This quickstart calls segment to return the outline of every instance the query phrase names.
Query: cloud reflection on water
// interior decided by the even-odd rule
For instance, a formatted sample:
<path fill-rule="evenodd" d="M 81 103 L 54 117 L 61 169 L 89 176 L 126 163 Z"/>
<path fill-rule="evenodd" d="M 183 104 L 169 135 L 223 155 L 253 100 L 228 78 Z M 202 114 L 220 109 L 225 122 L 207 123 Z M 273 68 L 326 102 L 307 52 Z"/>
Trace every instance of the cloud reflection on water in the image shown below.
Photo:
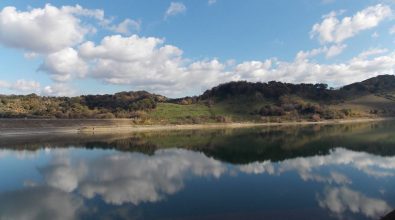
<path fill-rule="evenodd" d="M 69 220 L 76 219 L 78 212 L 83 206 L 83 199 L 72 194 L 46 186 L 40 187 L 31 187 L 20 190 L 4 193 L 0 195 L 0 219 L 8 220 L 51 220 L 56 219 Z"/>
<path fill-rule="evenodd" d="M 391 210 L 390 205 L 385 201 L 380 199 L 368 197 L 361 193 L 344 185 L 352 185 L 352 180 L 346 175 L 336 171 L 331 171 L 326 176 L 322 174 L 322 170 L 328 169 L 330 170 L 337 166 L 345 166 L 353 168 L 370 177 L 379 178 L 393 177 L 395 174 L 395 157 L 386 157 L 374 155 L 363 152 L 357 152 L 341 148 L 336 148 L 327 155 L 307 157 L 303 157 L 285 160 L 281 162 L 274 163 L 267 161 L 261 163 L 257 162 L 239 167 L 240 171 L 252 174 L 259 174 L 266 173 L 270 175 L 280 175 L 286 172 L 296 172 L 303 181 L 312 181 L 325 183 L 323 195 L 317 196 L 317 200 L 320 207 L 325 208 L 343 220 L 343 216 L 348 211 L 355 213 L 361 214 L 367 217 L 375 219 L 385 214 Z M 327 186 L 331 184 L 341 185 L 339 187 Z"/>
<path fill-rule="evenodd" d="M 323 179 L 316 176 L 317 178 L 313 177 L 314 171 L 318 171 L 319 168 L 330 166 L 346 166 L 354 168 L 372 177 L 388 177 L 395 176 L 395 157 L 386 157 L 374 155 L 363 152 L 357 152 L 341 148 L 338 148 L 331 151 L 329 155 L 306 157 L 300 157 L 286 160 L 279 162 L 273 163 L 269 161 L 261 162 L 257 162 L 240 166 L 240 171 L 244 172 L 257 174 L 262 173 L 274 174 L 279 175 L 285 172 L 295 172 L 299 173 L 300 177 L 305 180 L 318 179 L 316 180 Z M 336 183 L 345 182 L 345 183 L 350 182 L 346 177 L 340 177 L 338 172 L 329 176 L 330 180 Z"/>
<path fill-rule="evenodd" d="M 90 161 L 78 161 L 76 166 L 72 166 L 68 161 L 55 159 L 52 164 L 40 170 L 50 186 L 69 192 L 75 189 L 82 195 L 87 198 L 92 198 L 97 195 L 101 197 L 108 203 L 120 205 L 129 202 L 137 205 L 142 202 L 155 202 L 160 200 L 166 195 L 170 195 L 180 190 L 184 187 L 184 180 L 189 176 L 210 176 L 218 178 L 225 172 L 226 168 L 222 163 L 211 158 L 207 157 L 203 154 L 185 150 L 159 150 L 152 156 L 136 153 L 121 153 L 97 158 Z"/>
<path fill-rule="evenodd" d="M 190 178 L 202 177 L 219 178 L 224 175 L 234 176 L 235 173 L 246 173 L 252 175 L 264 174 L 275 176 L 280 176 L 287 172 L 296 172 L 303 181 L 312 181 L 322 184 L 323 192 L 317 192 L 317 204 L 340 218 L 348 212 L 360 214 L 370 218 L 374 218 L 384 214 L 390 210 L 390 204 L 379 198 L 372 198 L 352 188 L 353 180 L 345 174 L 332 168 L 338 166 L 344 166 L 352 168 L 371 178 L 385 178 L 392 177 L 395 172 L 395 157 L 384 157 L 338 148 L 325 155 L 289 159 L 279 162 L 264 161 L 243 165 L 229 165 L 209 157 L 201 153 L 182 149 L 172 149 L 158 150 L 152 155 L 137 153 L 116 152 L 91 158 L 77 157 L 64 150 L 52 150 L 50 163 L 38 168 L 43 178 L 44 183 L 36 183 L 30 187 L 18 191 L 3 193 L 0 197 L 0 219 L 45 219 L 50 215 L 64 219 L 74 219 L 78 211 L 83 205 L 83 200 L 98 197 L 108 204 L 119 205 L 130 203 L 136 205 L 161 201 L 168 196 L 177 193 L 185 187 L 185 182 Z"/>
<path fill-rule="evenodd" d="M 370 198 L 361 193 L 351 189 L 347 187 L 341 186 L 343 187 L 329 187 L 325 189 L 323 195 L 318 195 L 318 200 L 320 207 L 325 208 L 329 210 L 341 218 L 345 212 L 350 211 L 353 213 L 359 213 L 371 218 L 376 219 L 381 216 L 389 212 L 391 208 L 388 203 L 382 200 L 374 198 Z"/>

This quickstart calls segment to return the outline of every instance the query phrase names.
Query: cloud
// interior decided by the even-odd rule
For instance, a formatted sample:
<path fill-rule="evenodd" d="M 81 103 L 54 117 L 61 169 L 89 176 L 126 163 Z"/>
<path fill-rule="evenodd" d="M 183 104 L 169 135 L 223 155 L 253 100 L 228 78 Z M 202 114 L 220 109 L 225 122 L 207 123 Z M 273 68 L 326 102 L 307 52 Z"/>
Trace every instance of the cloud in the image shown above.
<path fill-rule="evenodd" d="M 186 9 L 187 9 L 185 5 L 183 3 L 179 2 L 171 2 L 169 7 L 168 8 L 165 13 L 165 18 L 167 18 L 171 16 L 174 16 L 178 14 L 185 13 Z"/>
<path fill-rule="evenodd" d="M 80 6 L 81 5 L 57 7 L 47 4 L 42 8 L 34 8 L 28 11 L 19 11 L 14 7 L 11 6 L 3 8 L 0 12 L 0 43 L 8 47 L 21 49 L 25 50 L 29 53 L 35 53 L 44 54 L 57 52 L 61 50 L 75 46 L 84 41 L 86 34 L 96 32 L 95 26 L 98 25 L 114 32 L 128 34 L 134 31 L 139 31 L 141 22 L 127 18 L 118 24 L 112 24 L 112 20 L 105 17 L 103 9 L 87 9 Z M 88 23 L 81 20 L 82 17 L 94 18 L 97 23 Z"/>
<path fill-rule="evenodd" d="M 343 51 L 347 46 L 348 45 L 342 44 L 338 44 L 334 45 L 328 48 L 327 53 L 326 51 L 326 56 L 327 58 L 331 58 L 336 56 L 342 53 Z"/>
<path fill-rule="evenodd" d="M 78 94 L 78 89 L 74 88 L 68 84 L 64 83 L 54 83 L 54 84 L 43 87 L 41 86 L 39 82 L 32 80 L 30 80 L 20 79 L 14 82 L 1 81 L 0 79 L 0 88 L 9 90 L 13 92 L 17 92 L 19 94 L 27 94 L 34 93 L 46 96 L 74 96 Z"/>
<path fill-rule="evenodd" d="M 359 213 L 371 218 L 379 218 L 391 210 L 391 208 L 388 203 L 382 200 L 374 198 L 370 198 L 366 196 L 359 192 L 351 190 L 347 187 L 330 187 L 325 190 L 324 195 L 318 196 L 319 203 L 320 207 L 325 208 L 329 210 L 339 216 L 343 215 L 348 211 L 355 213 Z"/>
<path fill-rule="evenodd" d="M 117 25 L 107 25 L 105 26 L 107 29 L 112 31 L 116 33 L 125 34 L 129 34 L 133 32 L 139 32 L 141 27 L 141 21 L 138 21 L 127 18 Z"/>
<path fill-rule="evenodd" d="M 360 32 L 364 30 L 370 29 L 377 26 L 381 22 L 392 15 L 392 11 L 390 7 L 386 5 L 378 4 L 377 5 L 368 7 L 358 12 L 351 17 L 345 17 L 340 20 L 337 17 L 339 13 L 333 12 L 323 17 L 323 21 L 314 25 L 310 34 L 311 38 L 318 38 L 321 43 L 336 43 L 338 44 L 356 35 Z"/>
<path fill-rule="evenodd" d="M 237 64 L 231 64 L 214 59 L 192 61 L 182 57 L 183 51 L 176 46 L 165 44 L 163 39 L 151 37 L 140 37 L 136 35 L 125 37 L 119 35 L 105 36 L 99 44 L 89 41 L 84 43 L 77 49 L 68 48 L 56 53 L 48 55 L 40 69 L 49 73 L 54 80 L 62 82 L 78 77 L 89 77 L 97 79 L 109 84 L 130 86 L 134 89 L 142 89 L 174 97 L 188 94 L 193 95 L 218 84 L 234 80 L 245 80 L 254 82 L 275 80 L 296 83 L 315 83 L 319 82 L 328 83 L 334 86 L 339 86 L 382 74 L 394 74 L 395 60 L 395 53 L 380 53 L 372 51 L 368 57 L 366 51 L 343 63 L 321 64 L 310 59 L 323 53 L 328 59 L 341 53 L 347 46 L 343 44 L 336 44 L 298 53 L 293 61 L 289 62 L 273 58 L 261 61 L 248 61 Z"/>
<path fill-rule="evenodd" d="M 90 76 L 103 80 L 107 83 L 129 85 L 139 89 L 146 89 L 157 92 L 162 92 L 166 95 L 185 95 L 188 91 L 199 91 L 209 88 L 214 85 L 232 80 L 265 81 L 275 80 L 294 83 L 303 82 L 315 83 L 320 82 L 329 83 L 335 86 L 351 83 L 381 74 L 393 74 L 395 65 L 395 54 L 375 54 L 379 56 L 366 56 L 366 51 L 343 63 L 327 64 L 319 64 L 308 59 L 322 53 L 329 58 L 339 54 L 347 45 L 334 45 L 330 47 L 325 47 L 305 52 L 299 52 L 293 62 L 280 61 L 274 58 L 262 61 L 247 61 L 234 66 L 215 60 L 189 62 L 182 55 L 181 50 L 171 45 L 163 45 L 162 39 L 152 38 L 141 38 L 137 36 L 126 38 L 119 36 L 112 36 L 105 39 L 97 46 L 89 42 L 81 46 L 80 53 L 84 58 L 94 60 Z M 169 90 L 175 90 L 180 92 L 170 94 Z"/>
<path fill-rule="evenodd" d="M 61 9 L 66 13 L 79 16 L 90 17 L 94 18 L 97 20 L 102 21 L 106 19 L 104 13 L 104 11 L 100 9 L 88 9 L 84 8 L 79 5 L 74 5 L 76 6 L 63 6 Z"/>
<path fill-rule="evenodd" d="M 176 47 L 169 45 L 163 45 L 163 40 L 156 38 L 146 38 L 135 35 L 126 38 L 119 35 L 105 37 L 102 41 L 100 45 L 96 45 L 92 42 L 85 42 L 79 49 L 79 53 L 84 59 L 88 59 L 92 61 L 91 76 L 97 78 L 101 79 L 108 83 L 115 84 L 123 84 L 147 86 L 154 85 L 161 86 L 171 86 L 180 76 L 180 62 L 182 51 Z"/>
<path fill-rule="evenodd" d="M 174 56 L 178 56 L 182 53 L 179 49 L 172 46 L 166 46 L 162 48 L 157 48 L 164 43 L 162 39 L 150 37 L 149 38 L 141 37 L 135 35 L 128 37 L 123 37 L 119 35 L 113 35 L 104 37 L 100 44 L 96 46 L 93 42 L 90 41 L 86 42 L 79 47 L 79 52 L 82 57 L 86 59 L 104 59 L 117 61 L 121 62 L 146 61 L 150 59 L 162 50 L 169 48 L 173 49 L 172 53 L 170 53 L 170 50 L 168 55 Z M 161 55 L 166 57 L 166 54 Z"/>
<path fill-rule="evenodd" d="M 143 89 L 163 93 L 167 95 L 179 91 L 177 95 L 181 95 L 181 91 L 185 93 L 187 89 L 205 88 L 214 85 L 224 79 L 226 74 L 225 65 L 216 60 L 212 60 L 189 62 L 182 56 L 183 51 L 173 45 L 166 45 L 162 39 L 150 37 L 148 38 L 133 35 L 129 37 L 123 37 L 119 35 L 105 37 L 100 44 L 96 45 L 92 42 L 87 42 L 81 45 L 79 49 L 79 55 L 90 64 L 90 76 L 95 78 L 100 79 L 109 84 L 126 85 L 132 86 L 136 89 Z"/>
<path fill-rule="evenodd" d="M 323 53 L 327 52 L 329 50 L 325 47 L 320 47 L 322 48 L 318 48 L 308 51 L 300 51 L 297 53 L 295 61 L 296 60 L 305 60 L 316 56 Z"/>
<path fill-rule="evenodd" d="M 215 59 L 211 60 L 199 61 L 194 62 L 182 69 L 184 70 L 182 81 L 177 83 L 178 87 L 183 89 L 192 88 L 196 88 L 196 89 L 200 88 L 200 92 L 217 85 L 217 84 L 221 83 L 236 80 L 236 78 L 233 78 L 232 73 L 228 69 L 229 64 L 225 64 Z"/>
<path fill-rule="evenodd" d="M 384 48 L 373 48 L 375 49 L 371 49 L 364 51 L 357 56 L 360 58 L 365 59 L 370 57 L 376 55 L 384 54 L 388 52 L 388 49 Z"/>
<path fill-rule="evenodd" d="M 113 20 L 105 17 L 103 10 L 95 9 L 86 9 L 80 6 L 65 6 L 58 8 L 48 4 L 43 8 L 38 8 L 27 11 L 18 11 L 13 7 L 6 7 L 0 13 L 0 29 L 5 31 L 0 31 L 0 42 L 9 47 L 20 48 L 25 50 L 26 57 L 30 59 L 36 57 L 43 58 L 43 62 L 38 69 L 43 72 L 47 73 L 54 83 L 40 90 L 43 94 L 49 94 L 59 95 L 70 94 L 68 83 L 75 79 L 93 78 L 105 83 L 109 84 L 130 86 L 132 90 L 142 89 L 174 97 L 189 95 L 195 95 L 215 85 L 233 80 L 264 81 L 275 80 L 296 83 L 304 82 L 311 83 L 323 82 L 335 86 L 339 86 L 361 80 L 381 74 L 394 74 L 395 54 L 372 54 L 368 56 L 360 54 L 349 60 L 340 63 L 326 64 L 317 63 L 313 58 L 320 55 L 329 59 L 342 53 L 347 46 L 343 41 L 363 30 L 376 26 L 393 12 L 388 6 L 379 4 L 365 9 L 350 17 L 345 17 L 339 21 L 340 12 L 334 12 L 324 17 L 322 23 L 316 24 L 311 36 L 319 38 L 323 43 L 330 43 L 312 50 L 298 52 L 294 60 L 286 61 L 275 58 L 270 58 L 266 60 L 254 60 L 233 64 L 215 59 L 190 60 L 184 57 L 182 49 L 172 45 L 166 44 L 163 38 L 151 37 L 112 35 L 106 36 L 99 42 L 85 41 L 86 35 L 94 29 L 91 23 L 80 20 L 84 17 L 93 18 L 101 28 L 110 30 L 126 35 L 140 28 L 140 21 L 126 19 L 118 24 L 113 24 Z M 170 16 L 184 12 L 186 8 L 182 3 L 172 2 L 165 16 Z M 2 82 L 1 87 L 11 88 L 11 84 Z"/>
<path fill-rule="evenodd" d="M 336 56 L 342 53 L 343 51 L 347 46 L 348 45 L 342 44 L 336 44 L 329 47 L 325 46 L 325 47 L 318 48 L 308 51 L 302 51 L 298 52 L 296 56 L 296 60 L 304 60 L 312 58 L 324 53 L 326 58 L 331 58 Z"/>
<path fill-rule="evenodd" d="M 17 11 L 15 7 L 6 7 L 1 10 L 0 15 L 0 42 L 6 46 L 10 47 L 23 49 L 30 52 L 45 53 L 55 52 L 75 45 L 83 41 L 85 36 L 90 30 L 89 28 L 82 25 L 80 20 L 72 14 L 75 13 L 86 14 L 90 11 L 87 11 L 78 6 L 74 7 L 67 6 L 60 8 L 48 4 L 43 8 L 36 8 L 29 11 Z"/>
<path fill-rule="evenodd" d="M 40 83 L 36 81 L 32 80 L 31 80 L 20 79 L 15 82 L 11 83 L 6 81 L 0 81 L 0 88 L 6 89 L 20 93 L 26 94 L 27 93 L 39 93 L 40 89 Z"/>
<path fill-rule="evenodd" d="M 41 94 L 45 96 L 66 96 L 71 97 L 69 96 L 74 96 L 78 95 L 78 89 L 77 89 L 73 87 L 68 84 L 64 83 L 54 83 L 54 84 L 46 86 L 41 90 Z"/>
<path fill-rule="evenodd" d="M 232 79 L 254 81 L 269 81 L 274 80 L 295 83 L 318 83 L 316 82 L 328 83 L 335 86 L 339 86 L 355 82 L 378 75 L 385 74 L 394 74 L 395 60 L 395 53 L 391 54 L 365 58 L 357 56 L 343 63 L 327 64 L 321 64 L 305 59 L 298 59 L 298 57 L 292 62 L 280 61 L 276 59 L 271 59 L 263 61 L 249 61 L 238 64 L 235 68 Z"/>
<path fill-rule="evenodd" d="M 23 92 L 28 92 L 37 91 L 40 87 L 40 83 L 37 82 L 32 80 L 30 81 L 22 79 L 21 80 L 17 80 L 14 84 L 11 85 L 10 89 Z"/>
<path fill-rule="evenodd" d="M 44 71 L 50 74 L 51 78 L 56 81 L 61 82 L 69 81 L 75 77 L 83 77 L 87 74 L 88 70 L 88 66 L 85 61 L 80 58 L 77 52 L 72 48 L 66 48 L 54 53 L 52 53 L 45 57 L 43 64 L 39 68 L 40 71 Z"/>

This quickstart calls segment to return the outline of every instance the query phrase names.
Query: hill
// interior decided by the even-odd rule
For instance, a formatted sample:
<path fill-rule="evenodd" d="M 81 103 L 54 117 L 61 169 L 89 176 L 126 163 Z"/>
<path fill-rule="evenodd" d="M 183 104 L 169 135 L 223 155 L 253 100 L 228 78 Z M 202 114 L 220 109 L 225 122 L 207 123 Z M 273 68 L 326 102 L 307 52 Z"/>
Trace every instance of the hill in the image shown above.
<path fill-rule="evenodd" d="M 149 93 L 145 91 L 138 91 L 136 92 L 122 92 L 111 95 L 92 95 L 73 97 L 43 97 L 32 94 L 24 96 L 22 95 L 9 95 L 11 96 L 0 95 L 0 117 L 5 118 L 22 118 L 26 117 L 33 118 L 116 118 L 129 118 L 138 117 L 138 111 L 147 111 L 155 108 L 158 102 L 163 102 L 167 100 L 166 97 Z"/>
<path fill-rule="evenodd" d="M 354 83 L 343 87 L 341 90 L 344 91 L 348 92 L 349 95 L 356 95 L 356 96 L 364 94 L 374 94 L 387 93 L 391 93 L 395 91 L 395 75 L 381 75 L 376 77 L 365 80 L 361 82 Z"/>
<path fill-rule="evenodd" d="M 340 119 L 358 117 L 379 117 L 395 115 L 395 75 L 381 75 L 364 81 L 347 85 L 339 89 L 328 88 L 327 84 L 295 84 L 272 81 L 265 83 L 259 82 L 253 83 L 244 81 L 224 83 L 206 91 L 200 96 L 171 99 L 144 91 L 130 92 L 122 92 L 111 95 L 92 95 L 73 97 L 44 97 L 33 94 L 27 95 L 0 95 L 0 118 L 70 118 L 74 119 L 83 118 L 132 118 L 136 124 L 179 124 L 196 123 L 242 121 L 271 122 L 312 120 L 317 121 L 325 119 Z"/>

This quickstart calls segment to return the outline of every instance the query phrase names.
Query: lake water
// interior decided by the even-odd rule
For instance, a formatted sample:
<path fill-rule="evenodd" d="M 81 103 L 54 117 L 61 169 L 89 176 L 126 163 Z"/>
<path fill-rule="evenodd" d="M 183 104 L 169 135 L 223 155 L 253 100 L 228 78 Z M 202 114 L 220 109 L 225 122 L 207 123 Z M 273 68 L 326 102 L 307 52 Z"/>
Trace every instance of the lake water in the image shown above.
<path fill-rule="evenodd" d="M 395 122 L 343 125 L 321 125 L 297 127 L 268 127 L 248 129 L 196 131 L 155 132 L 121 136 L 99 135 L 60 137 L 49 137 L 0 140 L 0 220 L 35 219 L 40 220 L 53 219 L 263 219 L 378 219 L 395 208 Z"/>

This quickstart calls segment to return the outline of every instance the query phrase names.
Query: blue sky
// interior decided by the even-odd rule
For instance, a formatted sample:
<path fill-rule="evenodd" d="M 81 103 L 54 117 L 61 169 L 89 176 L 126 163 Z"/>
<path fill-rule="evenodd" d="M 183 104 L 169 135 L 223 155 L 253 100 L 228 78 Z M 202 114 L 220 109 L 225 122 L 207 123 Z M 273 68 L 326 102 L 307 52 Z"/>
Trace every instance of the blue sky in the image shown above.
<path fill-rule="evenodd" d="M 217 84 L 235 80 L 262 81 L 276 80 L 295 83 L 304 82 L 323 82 L 336 87 L 380 74 L 394 74 L 395 61 L 394 48 L 395 25 L 394 20 L 394 2 L 390 0 L 252 0 L 189 0 L 171 1 L 163 0 L 107 1 L 35 1 L 1 0 L 0 5 L 0 94 L 25 94 L 34 92 L 43 95 L 68 95 L 112 93 L 125 90 L 145 90 L 173 97 L 196 95 Z"/>

